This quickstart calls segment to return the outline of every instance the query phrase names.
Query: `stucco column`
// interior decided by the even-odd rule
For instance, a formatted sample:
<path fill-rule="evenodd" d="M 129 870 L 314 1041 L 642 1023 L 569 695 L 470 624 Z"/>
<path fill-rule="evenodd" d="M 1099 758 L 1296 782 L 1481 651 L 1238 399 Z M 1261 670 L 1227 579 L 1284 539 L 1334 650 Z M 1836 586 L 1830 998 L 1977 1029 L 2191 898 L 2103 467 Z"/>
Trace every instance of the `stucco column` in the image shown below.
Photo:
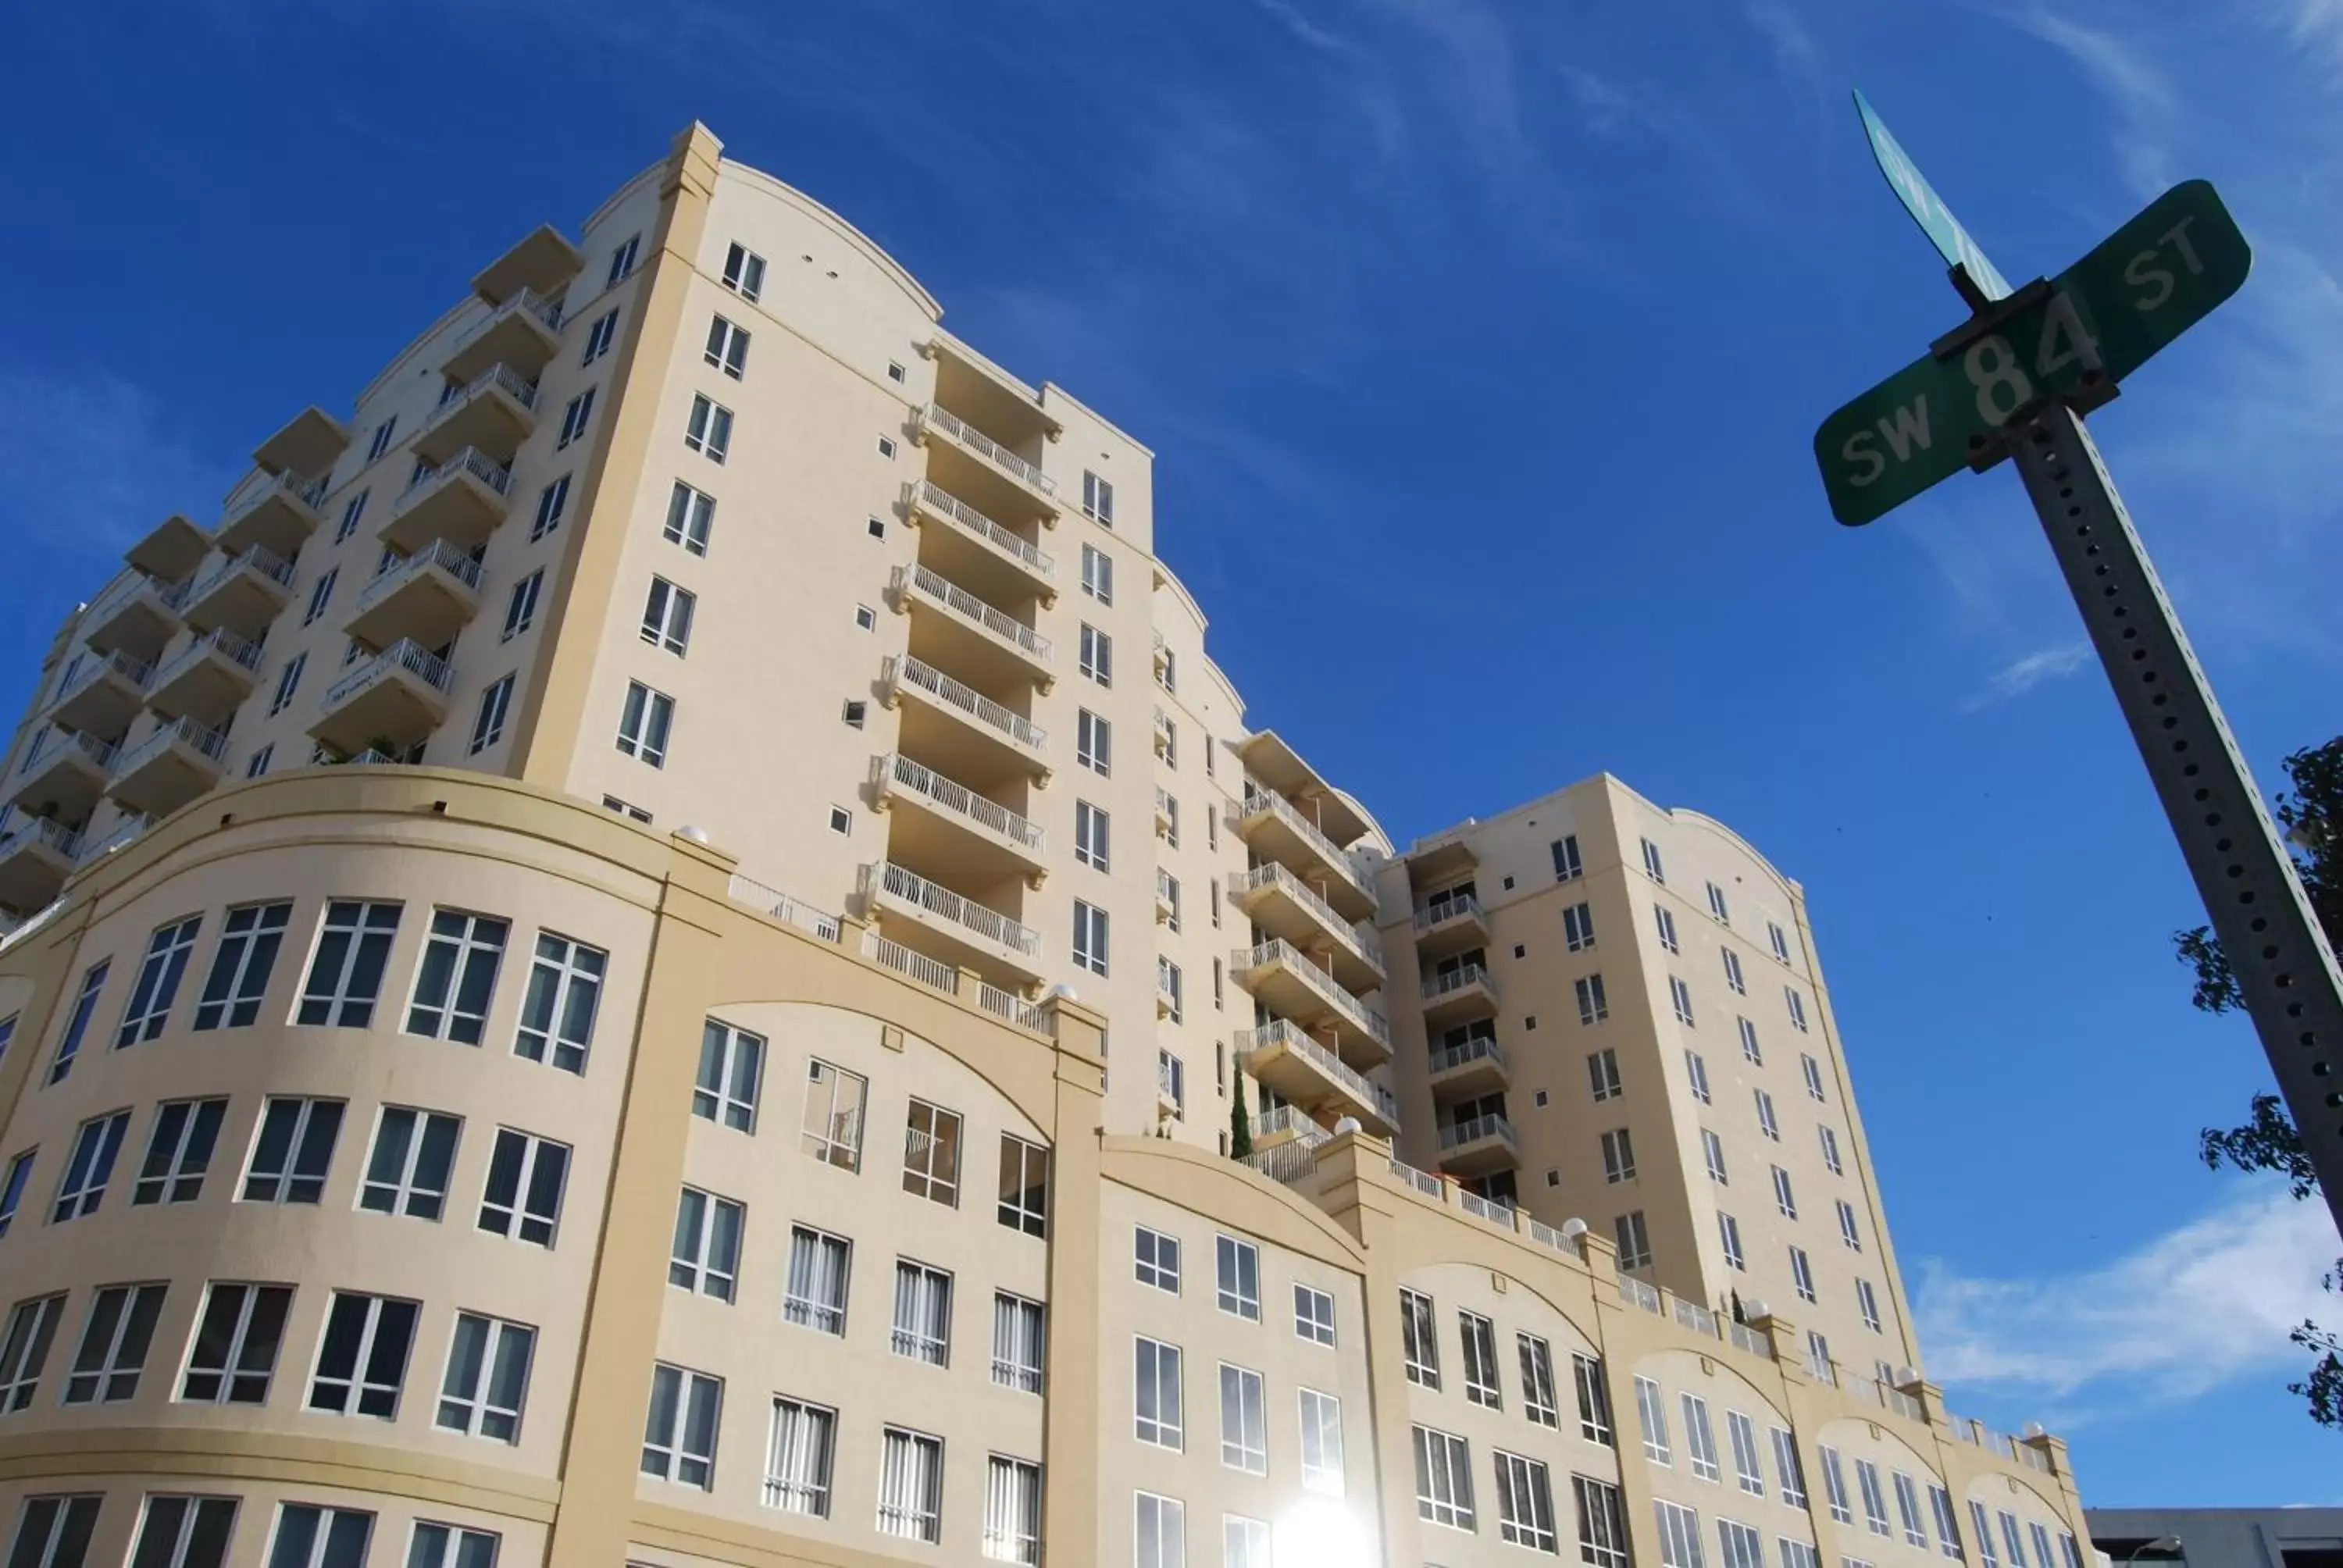
<path fill-rule="evenodd" d="M 1102 1100 L 1101 1054 L 1104 1017 L 1061 996 L 1047 1003 L 1057 1044 L 1051 1178 L 1044 1436 L 1044 1537 L 1056 1561 L 1090 1562 L 1101 1543 L 1099 1489 L 1101 1385 L 1100 1345 Z"/>

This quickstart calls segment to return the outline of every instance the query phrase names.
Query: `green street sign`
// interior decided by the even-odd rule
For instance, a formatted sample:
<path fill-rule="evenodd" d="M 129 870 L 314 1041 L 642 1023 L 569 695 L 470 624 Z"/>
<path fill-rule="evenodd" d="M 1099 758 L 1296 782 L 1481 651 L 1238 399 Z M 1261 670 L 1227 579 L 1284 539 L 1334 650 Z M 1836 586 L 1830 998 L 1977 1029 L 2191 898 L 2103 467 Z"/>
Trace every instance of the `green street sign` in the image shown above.
<path fill-rule="evenodd" d="M 2003 298 L 2012 292 L 2007 283 L 1915 165 L 1859 90 L 1853 96 L 1868 142 L 1882 172 L 1896 195 L 1949 266 L 1965 266 L 1982 292 L 1989 298 Z"/>
<path fill-rule="evenodd" d="M 2042 395 L 2070 396 L 2126 377 L 2236 292 L 2250 269 L 2250 248 L 2209 183 L 2197 179 L 2174 186 L 2053 281 L 2022 289 L 2002 308 L 2016 307 L 2005 320 L 1986 315 L 1980 330 L 1956 331 L 1943 350 L 1916 361 L 1829 416 L 1815 433 L 1815 448 L 1834 517 L 1849 527 L 1867 523 L 1949 477 L 1989 447 L 1992 432 Z"/>

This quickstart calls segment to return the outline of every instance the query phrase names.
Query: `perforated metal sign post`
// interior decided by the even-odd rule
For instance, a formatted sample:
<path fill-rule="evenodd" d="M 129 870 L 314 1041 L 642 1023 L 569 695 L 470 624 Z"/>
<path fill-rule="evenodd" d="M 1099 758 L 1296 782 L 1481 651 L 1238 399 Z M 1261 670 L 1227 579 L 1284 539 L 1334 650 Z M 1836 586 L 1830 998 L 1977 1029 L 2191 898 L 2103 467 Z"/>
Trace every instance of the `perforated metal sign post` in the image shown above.
<path fill-rule="evenodd" d="M 2237 290 L 2249 270 L 2251 252 L 2210 186 L 2197 180 L 2175 187 L 2055 280 L 2038 279 L 2016 290 L 1971 270 L 1982 254 L 1857 95 L 1865 130 L 1896 193 L 1954 265 L 1954 281 L 1974 313 L 1921 359 L 1833 415 L 1816 434 L 1815 450 L 1835 515 L 1845 524 L 1866 523 L 1965 466 L 1980 470 L 2012 457 L 2139 749 L 2338 1229 L 2343 1233 L 2343 977 L 2268 809 L 2080 416 L 2117 397 L 2117 383 Z"/>

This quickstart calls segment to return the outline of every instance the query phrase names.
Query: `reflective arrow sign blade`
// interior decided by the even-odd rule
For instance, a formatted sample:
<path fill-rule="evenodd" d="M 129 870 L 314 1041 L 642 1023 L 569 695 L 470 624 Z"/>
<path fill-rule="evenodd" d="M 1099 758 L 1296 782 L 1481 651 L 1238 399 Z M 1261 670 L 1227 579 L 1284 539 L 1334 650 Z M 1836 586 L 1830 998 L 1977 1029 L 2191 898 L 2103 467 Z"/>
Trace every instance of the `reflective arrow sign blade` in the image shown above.
<path fill-rule="evenodd" d="M 1916 166 L 1858 89 L 1853 95 L 1863 126 L 1880 169 L 1896 195 L 1949 266 L 1962 265 L 1988 298 L 2006 298 L 2012 288 Z"/>

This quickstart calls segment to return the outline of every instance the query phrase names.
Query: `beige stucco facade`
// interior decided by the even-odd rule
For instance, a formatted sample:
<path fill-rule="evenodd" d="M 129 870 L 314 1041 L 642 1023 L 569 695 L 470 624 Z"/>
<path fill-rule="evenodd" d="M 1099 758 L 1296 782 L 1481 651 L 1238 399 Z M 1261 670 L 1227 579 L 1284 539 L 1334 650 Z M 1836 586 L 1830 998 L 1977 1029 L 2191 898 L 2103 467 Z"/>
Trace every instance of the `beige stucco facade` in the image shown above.
<path fill-rule="evenodd" d="M 1915 1344 L 1800 892 L 1724 827 L 1601 779 L 1396 853 L 1368 811 L 1247 711 L 1207 649 L 1205 614 L 1155 554 L 1149 450 L 1053 385 L 1029 386 L 943 329 L 937 301 L 864 236 L 692 128 L 568 236 L 529 233 L 337 415 L 310 407 L 269 438 L 216 517 L 166 518 L 58 631 L 0 783 L 0 1530 L 50 1533 L 34 1563 L 783 1564 L 1002 1560 L 1307 1567 L 1501 1562 L 1520 1550 L 1690 1568 L 1657 1501 L 1698 1510 L 1704 1550 L 1740 1568 L 1718 1522 L 1865 1564 L 1947 1550 L 1832 1518 L 1821 1450 L 1871 1466 L 2066 1537 L 2080 1517 L 2060 1444 L 2001 1438 L 1945 1414 Z M 1636 1427 L 1639 1379 L 1786 1438 L 1811 1484 L 1790 1503 L 1771 1445 L 1755 1492 Z M 1423 1495 L 1426 1442 L 1471 1477 L 1471 1503 Z M 1614 1220 L 1633 1210 L 1653 1256 L 1621 1270 Z M 1602 1133 L 1632 1131 L 1634 1174 L 1606 1181 Z M 1582 1026 L 1574 986 L 1600 968 L 1609 1010 Z M 1619 1092 L 1590 1100 L 1587 1054 L 1614 1051 Z M 1779 1163 L 1805 1210 L 1775 1217 L 1765 1170 Z M 1595 945 L 1564 943 L 1563 909 L 1585 903 Z M 1729 1183 L 1704 1175 L 1702 1131 L 1722 1137 Z M 1735 1043 L 1738 1009 L 1761 1019 L 1762 1062 Z M 1653 903 L 1673 908 L 1682 953 L 1657 950 Z M 1739 1214 L 1745 1268 L 1724 1256 L 1718 1211 Z M 1784 1260 L 1804 1245 L 1818 1290 L 1804 1301 Z M 1689 1095 L 1684 1050 L 1704 1053 L 1711 1103 Z M 1581 862 L 1558 882 L 1550 841 L 1570 833 Z M 1239 1093 L 1254 1152 L 1229 1157 Z"/>

